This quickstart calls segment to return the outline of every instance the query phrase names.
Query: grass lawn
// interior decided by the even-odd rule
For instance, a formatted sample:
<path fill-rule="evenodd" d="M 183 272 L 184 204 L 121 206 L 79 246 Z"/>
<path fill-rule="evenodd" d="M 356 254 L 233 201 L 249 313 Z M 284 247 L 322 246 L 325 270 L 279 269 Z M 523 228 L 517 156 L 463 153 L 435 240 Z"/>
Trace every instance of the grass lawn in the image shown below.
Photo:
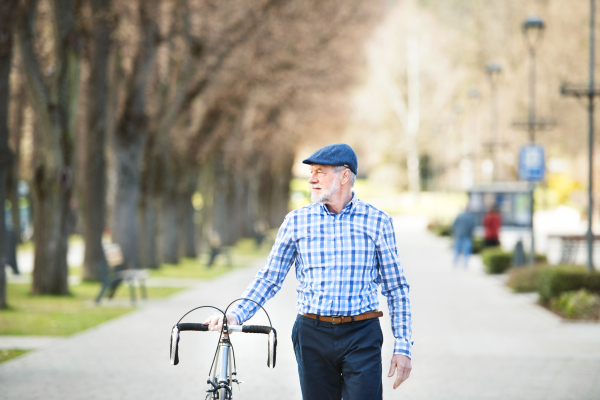
<path fill-rule="evenodd" d="M 100 287 L 98 283 L 83 282 L 85 283 L 70 286 L 71 296 L 52 296 L 48 295 L 34 296 L 30 295 L 30 284 L 7 284 L 7 296 L 10 308 L 0 311 L 0 335 L 32 335 L 55 336 L 67 336 L 92 327 L 133 310 L 134 307 L 96 306 L 93 300 L 98 294 Z M 148 287 L 148 298 L 155 298 L 166 297 L 182 289 L 172 288 Z M 128 285 L 121 285 L 115 295 L 115 298 L 129 299 Z"/>
<path fill-rule="evenodd" d="M 0 310 L 0 335 L 24 335 L 67 336 L 84 330 L 125 314 L 133 310 L 129 302 L 129 289 L 127 284 L 121 284 L 114 298 L 126 300 L 96 306 L 94 300 L 100 290 L 100 284 L 95 282 L 84 282 L 70 286 L 71 296 L 34 296 L 30 294 L 30 284 L 7 284 L 8 309 Z M 267 255 L 272 243 L 272 239 L 265 239 L 262 247 L 257 250 L 253 239 L 243 239 L 230 248 L 231 265 L 227 265 L 227 257 L 223 255 L 218 256 L 214 265 L 210 268 L 206 266 L 207 255 L 203 254 L 200 259 L 182 259 L 179 265 L 163 264 L 160 269 L 150 271 L 151 277 L 164 278 L 183 278 L 210 279 L 235 269 L 244 267 L 256 260 Z M 146 287 L 149 299 L 167 297 L 183 289 L 168 287 Z M 82 267 L 76 267 L 69 270 L 70 275 L 81 275 Z M 15 353 L 10 357 L 16 357 L 21 353 Z M 274 236 L 272 231 L 268 236 Z"/>
<path fill-rule="evenodd" d="M 0 349 L 0 363 L 4 362 L 17 357 L 28 352 L 28 350 L 14 349 Z"/>
<path fill-rule="evenodd" d="M 227 266 L 227 258 L 223 253 L 217 257 L 213 266 L 207 268 L 208 255 L 204 254 L 200 259 L 182 259 L 179 264 L 162 264 L 160 268 L 155 270 L 150 270 L 150 277 L 167 278 L 184 278 L 211 279 L 235 269 L 244 267 L 261 257 L 267 256 L 269 252 L 271 242 L 266 239 L 260 249 L 256 249 L 254 239 L 242 239 L 235 244 L 231 249 L 231 265 Z"/>

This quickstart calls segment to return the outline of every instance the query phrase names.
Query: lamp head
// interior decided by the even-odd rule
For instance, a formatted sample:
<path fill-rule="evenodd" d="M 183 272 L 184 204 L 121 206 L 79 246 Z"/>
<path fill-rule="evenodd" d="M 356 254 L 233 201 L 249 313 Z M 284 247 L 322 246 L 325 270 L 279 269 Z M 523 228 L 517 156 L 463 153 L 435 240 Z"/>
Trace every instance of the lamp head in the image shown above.
<path fill-rule="evenodd" d="M 526 18 L 522 24 L 522 30 L 525 37 L 531 49 L 535 48 L 541 40 L 543 32 L 545 28 L 545 24 L 539 16 L 535 15 L 531 15 Z"/>
<path fill-rule="evenodd" d="M 499 64 L 494 62 L 491 62 L 486 65 L 486 71 L 489 76 L 493 80 L 497 79 L 497 76 L 502 72 L 502 68 Z"/>

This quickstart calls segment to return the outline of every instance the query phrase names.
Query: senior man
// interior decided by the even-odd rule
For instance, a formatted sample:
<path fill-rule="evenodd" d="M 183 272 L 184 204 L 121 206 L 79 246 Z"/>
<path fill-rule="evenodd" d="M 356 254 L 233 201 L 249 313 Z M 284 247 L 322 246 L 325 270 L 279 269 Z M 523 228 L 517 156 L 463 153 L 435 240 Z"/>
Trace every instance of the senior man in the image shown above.
<path fill-rule="evenodd" d="M 333 144 L 318 150 L 302 162 L 310 166 L 311 204 L 288 214 L 280 228 L 266 266 L 259 271 L 242 296 L 263 304 L 276 294 L 293 264 L 299 281 L 296 309 L 298 313 L 292 332 L 292 339 L 296 356 L 303 398 L 307 400 L 322 399 L 382 399 L 382 372 L 381 349 L 383 338 L 378 318 L 384 314 L 378 310 L 379 305 L 377 291 L 380 284 L 387 299 L 395 342 L 388 377 L 397 376 L 393 384 L 394 390 L 408 378 L 411 370 L 411 310 L 408 295 L 409 288 L 399 260 L 391 218 L 385 213 L 358 199 L 352 190 L 357 174 L 357 158 L 351 147 L 345 144 Z M 239 324 L 249 319 L 259 308 L 251 301 L 241 301 L 227 316 L 228 324 Z M 212 315 L 204 324 L 210 324 L 210 330 L 221 330 L 223 315 Z"/>

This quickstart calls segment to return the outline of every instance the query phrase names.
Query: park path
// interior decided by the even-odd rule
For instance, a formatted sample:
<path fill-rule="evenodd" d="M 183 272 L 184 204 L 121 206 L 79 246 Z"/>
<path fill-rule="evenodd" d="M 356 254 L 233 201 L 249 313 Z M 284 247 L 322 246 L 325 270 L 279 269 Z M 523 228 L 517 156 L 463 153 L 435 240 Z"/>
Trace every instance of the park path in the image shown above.
<path fill-rule="evenodd" d="M 478 258 L 473 258 L 468 270 L 453 270 L 448 240 L 433 237 L 425 231 L 423 219 L 404 217 L 395 219 L 400 254 L 411 287 L 414 321 L 413 371 L 410 379 L 394 392 L 389 379 L 384 377 L 384 399 L 526 399 L 531 400 L 600 399 L 600 324 L 566 323 L 535 304 L 532 295 L 515 295 L 505 288 L 500 278 L 484 275 Z M 191 399 L 203 398 L 204 384 L 217 337 L 211 333 L 184 333 L 180 345 L 180 365 L 175 367 L 168 363 L 168 344 L 171 327 L 183 313 L 195 306 L 209 304 L 224 307 L 230 299 L 240 294 L 264 260 L 218 279 L 199 284 L 166 300 L 149 302 L 137 311 L 66 339 L 54 341 L 29 354 L 0 365 L 0 399 L 161 399 L 168 398 Z M 279 335 L 277 366 L 273 371 L 266 368 L 266 338 L 261 335 L 234 335 L 239 375 L 245 383 L 235 393 L 235 399 L 301 399 L 290 337 L 294 319 L 295 279 L 291 273 L 278 296 L 266 305 Z M 393 346 L 387 313 L 382 322 L 385 340 L 383 354 L 385 375 Z M 188 317 L 188 321 L 202 321 L 208 313 L 197 311 L 197 318 Z M 265 323 L 264 317 L 256 316 L 252 323 Z"/>

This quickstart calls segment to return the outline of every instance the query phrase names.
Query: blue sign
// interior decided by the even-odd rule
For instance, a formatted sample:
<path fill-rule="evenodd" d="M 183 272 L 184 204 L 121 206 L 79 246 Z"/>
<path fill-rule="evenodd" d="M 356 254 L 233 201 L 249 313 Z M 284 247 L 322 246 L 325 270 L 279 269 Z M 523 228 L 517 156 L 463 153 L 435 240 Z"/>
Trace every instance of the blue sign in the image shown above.
<path fill-rule="evenodd" d="M 545 155 L 544 148 L 539 145 L 526 145 L 521 147 L 519 155 L 519 179 L 526 181 L 543 181 L 545 174 Z"/>

